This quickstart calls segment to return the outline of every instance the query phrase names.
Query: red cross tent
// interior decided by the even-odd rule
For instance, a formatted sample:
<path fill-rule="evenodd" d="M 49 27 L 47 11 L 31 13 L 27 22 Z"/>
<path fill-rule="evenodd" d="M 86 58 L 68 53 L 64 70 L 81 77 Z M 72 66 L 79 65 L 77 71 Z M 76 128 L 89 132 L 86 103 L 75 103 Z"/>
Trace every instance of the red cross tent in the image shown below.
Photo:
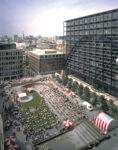
<path fill-rule="evenodd" d="M 111 127 L 110 123 L 111 125 L 113 121 L 114 123 L 114 119 L 112 118 L 108 115 L 103 112 L 99 112 L 96 116 L 94 120 L 94 122 L 95 126 L 96 126 L 100 129 L 105 133 L 109 132 L 107 131 L 110 130 L 110 125 Z"/>

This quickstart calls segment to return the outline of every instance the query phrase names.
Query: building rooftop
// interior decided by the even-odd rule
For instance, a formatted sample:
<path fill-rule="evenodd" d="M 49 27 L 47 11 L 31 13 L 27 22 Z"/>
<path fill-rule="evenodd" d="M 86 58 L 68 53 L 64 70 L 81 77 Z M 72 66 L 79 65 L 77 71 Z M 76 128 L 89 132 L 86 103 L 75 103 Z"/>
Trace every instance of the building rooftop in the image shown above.
<path fill-rule="evenodd" d="M 54 49 L 35 49 L 32 51 L 29 52 L 32 53 L 38 56 L 43 55 L 52 55 L 59 54 L 63 54 L 63 52 L 59 52 Z"/>

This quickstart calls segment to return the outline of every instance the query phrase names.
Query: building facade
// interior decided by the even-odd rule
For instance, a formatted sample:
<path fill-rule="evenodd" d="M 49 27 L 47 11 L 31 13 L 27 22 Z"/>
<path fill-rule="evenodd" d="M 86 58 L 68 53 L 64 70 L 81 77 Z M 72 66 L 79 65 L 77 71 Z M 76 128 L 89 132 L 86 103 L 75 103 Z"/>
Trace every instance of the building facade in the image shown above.
<path fill-rule="evenodd" d="M 118 58 L 118 9 L 92 15 L 79 18 L 65 21 L 64 24 L 64 35 L 66 38 L 66 44 L 65 42 L 66 48 L 66 67 L 67 71 L 68 71 L 77 75 L 78 77 L 92 85 L 97 89 L 101 89 L 113 95 L 118 97 L 118 65 L 115 60 Z"/>
<path fill-rule="evenodd" d="M 0 81 L 10 80 L 15 79 L 21 78 L 23 75 L 23 51 L 20 49 L 16 49 L 16 45 L 14 44 L 12 44 L 0 43 Z"/>
<path fill-rule="evenodd" d="M 58 72 L 59 71 L 63 68 L 64 62 L 64 57 L 65 55 L 61 52 L 56 52 L 56 50 L 48 49 L 37 49 L 33 51 L 30 51 L 29 53 L 29 57 L 30 67 L 36 72 L 40 74 L 45 74 L 54 73 L 56 71 Z"/>

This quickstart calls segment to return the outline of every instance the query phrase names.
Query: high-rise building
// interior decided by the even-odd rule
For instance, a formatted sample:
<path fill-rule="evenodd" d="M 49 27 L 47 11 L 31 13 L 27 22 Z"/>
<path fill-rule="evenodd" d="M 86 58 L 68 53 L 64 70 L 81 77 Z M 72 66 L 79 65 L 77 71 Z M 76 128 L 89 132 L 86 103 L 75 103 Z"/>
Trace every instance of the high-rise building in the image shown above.
<path fill-rule="evenodd" d="M 10 80 L 13 79 L 17 79 L 23 76 L 23 51 L 20 49 L 16 49 L 16 45 L 14 44 L 9 43 L 11 44 L 1 43 L 0 44 L 0 81 Z"/>
<path fill-rule="evenodd" d="M 14 35 L 13 37 L 13 41 L 16 42 L 18 41 L 18 35 Z"/>
<path fill-rule="evenodd" d="M 118 57 L 118 9 L 114 9 L 116 10 L 112 10 L 101 13 L 96 14 L 83 17 L 65 21 L 64 24 L 64 35 L 66 38 L 66 44 L 65 42 L 66 48 L 66 52 L 67 56 L 66 63 L 66 69 L 72 73 L 75 73 L 78 77 L 92 85 L 97 89 L 101 89 L 113 95 L 118 97 L 118 77 L 117 79 L 118 71 L 118 63 L 117 65 L 116 60 Z"/>

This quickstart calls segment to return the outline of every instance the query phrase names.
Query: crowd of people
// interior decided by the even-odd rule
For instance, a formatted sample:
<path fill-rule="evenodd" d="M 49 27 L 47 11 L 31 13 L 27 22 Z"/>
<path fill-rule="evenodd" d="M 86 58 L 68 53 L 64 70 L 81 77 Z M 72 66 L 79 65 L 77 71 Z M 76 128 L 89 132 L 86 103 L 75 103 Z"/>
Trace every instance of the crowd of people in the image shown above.
<path fill-rule="evenodd" d="M 38 89 L 41 96 L 44 97 L 45 101 L 51 104 L 51 105 L 59 115 L 63 121 L 65 120 L 69 120 L 73 122 L 74 124 L 74 122 L 78 122 L 78 120 L 79 120 L 85 117 L 86 119 L 87 115 L 84 113 L 83 108 L 83 107 L 79 105 L 79 103 L 77 104 L 73 103 L 73 101 L 71 97 L 70 98 L 60 90 L 50 83 L 47 83 L 51 86 L 44 85 L 40 85 L 40 88 Z"/>

